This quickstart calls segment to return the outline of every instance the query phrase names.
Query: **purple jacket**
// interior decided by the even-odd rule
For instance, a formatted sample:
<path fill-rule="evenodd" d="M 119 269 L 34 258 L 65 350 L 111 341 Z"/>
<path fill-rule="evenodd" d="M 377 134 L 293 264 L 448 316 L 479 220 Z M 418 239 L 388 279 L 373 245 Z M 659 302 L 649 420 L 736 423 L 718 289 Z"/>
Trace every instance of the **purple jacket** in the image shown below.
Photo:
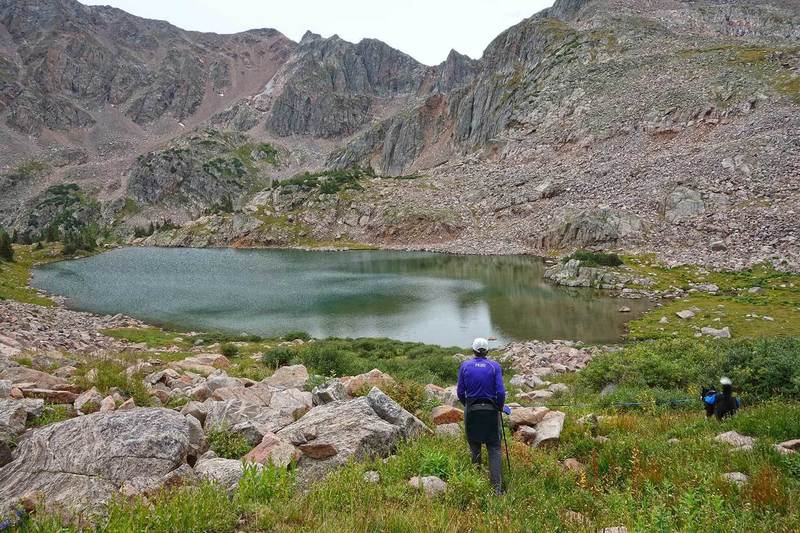
<path fill-rule="evenodd" d="M 497 405 L 498 409 L 502 409 L 506 396 L 503 380 L 502 370 L 498 362 L 482 357 L 476 357 L 463 362 L 460 366 L 458 374 L 457 395 L 462 404 L 466 405 L 467 399 L 482 398 L 493 400 Z"/>

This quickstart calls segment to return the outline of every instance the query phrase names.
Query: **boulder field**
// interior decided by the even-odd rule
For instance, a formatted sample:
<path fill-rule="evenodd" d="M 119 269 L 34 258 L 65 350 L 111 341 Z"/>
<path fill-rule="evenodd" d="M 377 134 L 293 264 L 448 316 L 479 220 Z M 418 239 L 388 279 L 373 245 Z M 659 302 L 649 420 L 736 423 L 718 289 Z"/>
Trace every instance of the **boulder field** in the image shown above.
<path fill-rule="evenodd" d="M 91 512 L 99 510 L 115 496 L 147 496 L 161 489 L 208 478 L 233 491 L 242 475 L 246 461 L 258 465 L 272 463 L 283 468 L 293 464 L 301 484 L 317 480 L 336 467 L 351 461 L 391 455 L 399 441 L 431 433 L 424 423 L 374 386 L 366 396 L 351 398 L 340 380 L 333 380 L 309 391 L 304 390 L 309 374 L 303 365 L 281 367 L 274 375 L 259 382 L 231 377 L 212 365 L 221 362 L 220 356 L 208 362 L 213 371 L 207 378 L 195 373 L 198 356 L 146 376 L 143 381 L 156 399 L 161 391 L 168 398 L 179 394 L 194 395 L 203 387 L 204 401 L 191 400 L 180 408 L 136 407 L 132 399 L 104 397 L 94 388 L 75 396 L 73 408 L 78 417 L 28 430 L 25 424 L 43 413 L 44 399 L 10 397 L 16 381 L 0 379 L 0 515 L 10 511 L 21 502 L 42 502 L 46 508 L 68 512 Z M 209 449 L 207 435 L 220 430 L 240 435 L 253 447 L 242 460 L 221 458 Z M 376 370 L 350 379 L 365 385 L 391 380 L 389 376 Z M 36 378 L 28 368 L 12 367 L 3 373 L 15 380 Z M 65 387 L 59 379 L 41 372 L 41 386 Z"/>

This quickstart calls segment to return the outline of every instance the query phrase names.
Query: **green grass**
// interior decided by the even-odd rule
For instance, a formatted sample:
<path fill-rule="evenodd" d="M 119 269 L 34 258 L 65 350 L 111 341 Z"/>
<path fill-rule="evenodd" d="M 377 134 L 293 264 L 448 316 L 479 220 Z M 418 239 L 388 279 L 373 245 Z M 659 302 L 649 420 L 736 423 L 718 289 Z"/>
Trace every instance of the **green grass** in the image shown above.
<path fill-rule="evenodd" d="M 509 492 L 503 497 L 493 497 L 485 472 L 472 467 L 464 441 L 429 436 L 400 445 L 393 459 L 351 463 L 304 491 L 295 487 L 291 474 L 274 469 L 261 474 L 251 467 L 238 491 L 229 499 L 222 489 L 208 484 L 177 489 L 152 498 L 149 506 L 138 500 L 112 504 L 107 518 L 100 518 L 97 531 L 214 531 L 219 533 L 238 531 L 594 531 L 605 527 L 624 526 L 633 531 L 796 531 L 800 526 L 800 487 L 793 462 L 776 454 L 769 445 L 783 438 L 786 431 L 778 421 L 800 416 L 800 405 L 791 402 L 780 410 L 770 403 L 746 409 L 737 417 L 721 424 L 697 412 L 633 413 L 606 413 L 595 432 L 611 439 L 606 443 L 595 442 L 588 428 L 575 423 L 581 411 L 570 410 L 559 447 L 537 450 L 511 441 L 511 472 L 503 466 Z M 759 438 L 754 451 L 731 453 L 725 445 L 715 442 L 712 436 L 730 429 L 748 430 Z M 432 501 L 406 483 L 415 475 L 437 475 L 447 480 L 448 491 Z M 36 515 L 33 531 L 60 531 L 60 523 L 46 515 Z M 737 470 L 750 476 L 751 482 L 740 488 L 723 481 L 721 474 Z M 573 456 L 587 467 L 582 474 L 567 471 L 558 462 Z M 588 522 L 582 527 L 566 520 L 568 511 L 580 512 Z M 363 481 L 362 474 L 368 470 L 377 470 L 382 480 L 374 485 Z M 671 437 L 680 438 L 678 443 L 667 442 Z"/>
<path fill-rule="evenodd" d="M 34 289 L 28 286 L 32 268 L 36 265 L 56 260 L 60 249 L 58 245 L 49 244 L 37 251 L 33 245 L 14 245 L 15 260 L 11 263 L 0 261 L 0 300 L 5 299 L 51 307 L 55 304 L 48 298 L 42 296 Z"/>
<path fill-rule="evenodd" d="M 174 345 L 185 349 L 191 347 L 192 344 L 188 338 L 184 337 L 181 333 L 163 330 L 155 327 L 147 327 L 143 328 L 124 328 L 106 329 L 101 332 L 108 336 L 133 343 L 144 343 L 150 348 L 166 348 Z"/>
<path fill-rule="evenodd" d="M 653 280 L 655 284 L 644 288 L 665 291 L 673 291 L 678 288 L 688 291 L 693 285 L 714 284 L 720 288 L 716 295 L 700 292 L 692 293 L 683 298 L 672 301 L 662 300 L 662 307 L 655 308 L 641 317 L 629 323 L 629 340 L 693 337 L 703 326 L 718 329 L 728 326 L 733 337 L 777 337 L 800 336 L 800 275 L 778 271 L 767 265 L 759 265 L 745 270 L 734 272 L 725 271 L 711 272 L 692 266 L 669 268 L 659 265 L 652 256 L 625 257 L 626 266 L 638 277 L 646 277 Z M 677 317 L 674 313 L 694 307 L 701 309 L 693 319 L 684 320 Z M 747 289 L 760 286 L 764 291 L 760 294 L 750 294 Z M 667 317 L 668 324 L 659 323 L 662 317 Z M 775 320 L 765 320 L 762 316 L 767 316 Z"/>
<path fill-rule="evenodd" d="M 119 389 L 123 395 L 133 398 L 137 406 L 143 407 L 152 405 L 152 398 L 142 382 L 142 375 L 127 376 L 125 372 L 128 362 L 112 359 L 91 359 L 80 363 L 73 381 L 82 389 L 87 390 L 94 386 L 102 394 L 107 394 L 114 388 Z M 96 377 L 93 381 L 88 378 L 88 374 L 91 369 L 96 370 Z"/>
<path fill-rule="evenodd" d="M 53 404 L 45 406 L 41 416 L 35 418 L 29 422 L 28 427 L 40 427 L 54 423 L 60 422 L 74 417 L 75 413 L 70 406 Z"/>
<path fill-rule="evenodd" d="M 239 459 L 250 451 L 252 447 L 243 436 L 223 428 L 218 430 L 213 430 L 207 433 L 207 439 L 210 449 L 215 452 L 218 456 L 229 459 Z"/>

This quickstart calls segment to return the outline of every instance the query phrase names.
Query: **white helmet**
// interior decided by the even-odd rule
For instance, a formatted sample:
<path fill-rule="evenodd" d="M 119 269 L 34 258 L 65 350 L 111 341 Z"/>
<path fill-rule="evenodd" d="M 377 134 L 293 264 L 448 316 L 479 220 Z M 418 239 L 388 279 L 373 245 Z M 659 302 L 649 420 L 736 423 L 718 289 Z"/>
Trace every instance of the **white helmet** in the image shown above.
<path fill-rule="evenodd" d="M 489 346 L 488 341 L 484 338 L 477 338 L 472 342 L 472 347 L 473 351 L 478 352 L 483 352 L 488 351 Z"/>
<path fill-rule="evenodd" d="M 720 380 L 720 384 L 724 386 L 727 385 L 732 385 L 732 382 L 730 378 L 726 377 L 722 377 Z"/>

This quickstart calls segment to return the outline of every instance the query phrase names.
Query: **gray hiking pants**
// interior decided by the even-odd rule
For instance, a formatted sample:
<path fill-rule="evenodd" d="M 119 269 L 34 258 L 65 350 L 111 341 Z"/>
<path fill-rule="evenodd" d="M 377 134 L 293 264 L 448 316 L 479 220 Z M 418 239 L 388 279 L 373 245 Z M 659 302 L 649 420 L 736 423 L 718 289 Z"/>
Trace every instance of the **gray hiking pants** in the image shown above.
<path fill-rule="evenodd" d="M 496 493 L 502 493 L 502 456 L 500 443 L 495 444 L 486 444 L 488 455 L 489 470 L 491 483 L 494 488 Z M 482 443 L 469 441 L 469 445 L 472 457 L 473 464 L 482 464 L 482 459 L 481 455 L 482 451 Z"/>

